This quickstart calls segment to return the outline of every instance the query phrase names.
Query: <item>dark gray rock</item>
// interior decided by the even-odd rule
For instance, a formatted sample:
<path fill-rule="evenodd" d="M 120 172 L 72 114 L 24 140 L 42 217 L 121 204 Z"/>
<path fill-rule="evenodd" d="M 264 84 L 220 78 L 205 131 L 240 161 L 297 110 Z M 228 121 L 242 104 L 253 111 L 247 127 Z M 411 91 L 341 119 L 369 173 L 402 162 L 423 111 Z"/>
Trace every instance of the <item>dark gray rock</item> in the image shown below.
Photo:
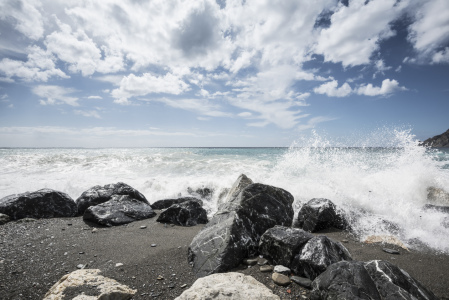
<path fill-rule="evenodd" d="M 303 277 L 295 276 L 291 276 L 290 279 L 294 282 L 300 286 L 305 288 L 310 289 L 312 288 L 312 281 L 310 279 Z"/>
<path fill-rule="evenodd" d="M 293 218 L 293 196 L 285 190 L 264 184 L 252 184 L 245 187 L 235 199 L 223 204 L 204 229 L 197 234 L 190 245 L 188 259 L 193 265 L 193 271 L 196 276 L 200 277 L 219 272 L 224 272 L 238 266 L 244 258 L 253 256 L 257 254 L 260 237 L 266 230 L 277 225 L 291 226 Z"/>
<path fill-rule="evenodd" d="M 420 283 L 409 275 L 407 272 L 386 261 L 374 260 L 365 263 L 364 266 L 372 280 L 373 280 L 382 299 L 399 299 L 436 300 L 438 299 L 432 292 L 428 290 Z"/>
<path fill-rule="evenodd" d="M 353 261 L 343 261 L 330 265 L 327 269 L 312 282 L 313 290 L 311 294 L 311 299 L 318 300 L 325 299 L 329 300 L 352 299 L 380 300 L 385 298 L 381 298 L 377 289 L 376 285 L 365 268 L 363 262 Z M 404 298 L 394 298 L 397 299 L 406 299 Z"/>
<path fill-rule="evenodd" d="M 434 136 L 434 137 L 427 139 L 423 142 L 420 144 L 423 146 L 435 148 L 445 148 L 449 147 L 449 128 L 447 131 L 442 134 Z"/>
<path fill-rule="evenodd" d="M 208 221 L 207 217 L 207 213 L 205 209 L 201 207 L 201 204 L 197 201 L 188 201 L 178 204 L 174 204 L 164 211 L 160 213 L 157 222 L 165 223 L 169 223 L 181 226 L 194 226 L 198 224 L 206 224 Z"/>
<path fill-rule="evenodd" d="M 321 198 L 314 198 L 302 206 L 298 214 L 297 226 L 309 232 L 314 232 L 332 227 L 340 229 L 345 229 L 347 226 L 347 222 L 341 214 L 337 212 L 337 208 L 333 202 L 327 199 Z"/>
<path fill-rule="evenodd" d="M 71 197 L 64 193 L 50 189 L 43 189 L 33 192 L 28 192 L 20 194 L 11 195 L 0 199 L 0 212 L 9 216 L 11 220 L 16 220 L 26 218 L 44 218 L 67 217 L 72 217 L 76 215 L 77 209 L 76 203 L 74 201 Z"/>
<path fill-rule="evenodd" d="M 394 249 L 387 248 L 383 248 L 382 250 L 387 253 L 392 254 L 399 255 L 400 253 L 400 252 Z"/>
<path fill-rule="evenodd" d="M 0 213 L 0 225 L 3 225 L 9 222 L 10 221 L 10 217 L 8 215 Z"/>
<path fill-rule="evenodd" d="M 153 210 L 150 205 L 140 200 L 135 199 L 127 195 L 122 195 L 120 196 L 112 196 L 112 199 L 104 203 L 95 206 L 91 206 L 85 210 L 83 217 L 84 220 L 100 224 L 106 226 L 115 226 L 130 223 L 135 221 L 153 217 L 157 214 Z"/>
<path fill-rule="evenodd" d="M 215 189 L 207 187 L 198 188 L 195 190 L 191 189 L 193 188 L 188 187 L 187 190 L 188 193 L 194 196 L 199 198 L 204 199 L 210 200 L 212 197 Z"/>
<path fill-rule="evenodd" d="M 261 237 L 259 244 L 259 252 L 266 257 L 272 260 L 273 264 L 283 265 L 289 267 L 291 266 L 291 262 L 296 254 L 300 251 L 301 247 L 307 243 L 313 236 L 313 235 L 301 229 L 282 226 L 275 226 L 275 227 L 268 229 Z"/>
<path fill-rule="evenodd" d="M 109 184 L 102 186 L 97 185 L 82 193 L 82 194 L 76 201 L 78 208 L 78 215 L 83 215 L 85 211 L 88 207 L 97 205 L 111 200 L 113 196 L 127 195 L 146 204 L 149 204 L 147 200 L 144 195 L 137 190 L 126 184 L 122 182 L 119 182 L 115 184 Z"/>
<path fill-rule="evenodd" d="M 427 190 L 427 200 L 431 203 L 439 205 L 449 205 L 449 193 L 443 189 L 442 188 L 432 187 L 428 187 Z"/>
<path fill-rule="evenodd" d="M 244 174 L 241 174 L 235 182 L 229 191 L 223 203 L 230 202 L 236 199 L 242 190 L 246 187 L 251 184 L 253 184 L 253 181 Z"/>
<path fill-rule="evenodd" d="M 192 197 L 181 197 L 183 198 L 169 199 L 159 200 L 150 205 L 152 206 L 151 207 L 156 210 L 159 210 L 166 209 L 173 205 L 174 204 L 178 204 L 183 203 L 189 201 L 195 201 L 199 203 L 201 207 L 203 204 L 203 203 L 200 199 Z"/>
<path fill-rule="evenodd" d="M 339 261 L 346 260 L 353 260 L 347 249 L 340 243 L 332 240 L 324 236 L 316 236 L 308 241 L 303 247 L 301 251 L 296 255 L 291 264 L 292 269 L 296 275 L 301 275 L 313 280 L 319 275 L 326 270 L 328 266 Z"/>
<path fill-rule="evenodd" d="M 444 213 L 449 214 L 449 206 L 440 206 L 428 204 L 427 203 L 424 207 L 424 210 L 432 210 Z"/>

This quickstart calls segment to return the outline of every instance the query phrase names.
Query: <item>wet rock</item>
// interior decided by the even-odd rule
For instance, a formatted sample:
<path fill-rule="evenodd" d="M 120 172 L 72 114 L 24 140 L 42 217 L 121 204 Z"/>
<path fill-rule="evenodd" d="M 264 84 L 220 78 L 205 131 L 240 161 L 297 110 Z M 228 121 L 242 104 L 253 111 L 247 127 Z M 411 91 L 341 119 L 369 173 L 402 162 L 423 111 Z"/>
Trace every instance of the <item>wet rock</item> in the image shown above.
<path fill-rule="evenodd" d="M 71 197 L 64 193 L 50 189 L 42 189 L 37 191 L 11 195 L 0 199 L 0 213 L 8 215 L 12 221 L 25 218 L 45 218 L 68 217 L 76 216 L 77 206 Z"/>
<path fill-rule="evenodd" d="M 276 300 L 280 300 L 279 296 L 273 294 L 271 290 L 264 285 L 253 278 L 252 276 L 248 276 L 240 273 L 231 272 L 227 273 L 210 275 L 199 279 L 188 289 L 183 292 L 179 297 L 175 298 L 175 300 L 206 299 L 215 299 L 219 300 L 232 299 L 253 299 Z"/>
<path fill-rule="evenodd" d="M 234 183 L 230 190 L 229 190 L 227 195 L 224 201 L 224 203 L 234 201 L 232 200 L 236 199 L 240 192 L 246 187 L 251 184 L 253 184 L 253 181 L 244 174 L 241 174 L 238 178 Z"/>
<path fill-rule="evenodd" d="M 253 256 L 257 253 L 260 236 L 268 229 L 276 225 L 290 226 L 293 218 L 293 196 L 285 190 L 264 184 L 252 184 L 245 187 L 236 198 L 224 204 L 205 227 L 195 237 L 190 245 L 188 259 L 193 265 L 193 271 L 196 276 L 200 277 L 219 272 L 224 272 L 238 266 L 244 258 Z"/>
<path fill-rule="evenodd" d="M 438 299 L 432 292 L 426 289 L 423 285 L 413 278 L 405 271 L 386 261 L 375 260 L 364 263 L 364 265 L 369 274 L 376 286 L 382 299 L 403 299 L 434 300 Z"/>
<path fill-rule="evenodd" d="M 68 299 L 67 294 L 71 295 L 70 299 L 103 299 L 126 300 L 131 299 L 137 291 L 119 283 L 112 279 L 99 275 L 101 271 L 97 269 L 86 269 L 82 270 L 78 270 L 64 276 L 54 285 L 51 288 L 45 295 L 44 300 Z M 89 296 L 85 295 L 81 296 L 85 290 L 89 290 Z"/>
<path fill-rule="evenodd" d="M 288 276 L 275 272 L 272 275 L 272 279 L 275 284 L 282 286 L 288 286 L 291 282 L 290 278 Z"/>
<path fill-rule="evenodd" d="M 8 215 L 0 213 L 0 225 L 3 225 L 9 222 L 10 221 L 10 217 Z"/>
<path fill-rule="evenodd" d="M 347 222 L 339 212 L 338 214 L 335 204 L 331 201 L 327 199 L 321 198 L 314 198 L 302 206 L 298 214 L 297 226 L 309 232 L 314 232 L 332 227 L 340 229 L 345 229 L 347 226 Z"/>
<path fill-rule="evenodd" d="M 272 272 L 274 269 L 274 267 L 270 265 L 262 265 L 264 266 L 260 266 L 260 272 Z"/>
<path fill-rule="evenodd" d="M 275 227 L 268 229 L 261 237 L 259 244 L 259 252 L 266 257 L 270 258 L 273 263 L 290 267 L 291 262 L 296 254 L 298 253 L 302 246 L 306 244 L 313 236 L 313 235 L 301 229 L 282 226 L 275 226 Z"/>
<path fill-rule="evenodd" d="M 402 241 L 397 238 L 397 237 L 389 235 L 371 235 L 366 238 L 364 242 L 369 244 L 374 243 L 385 243 L 398 246 L 408 251 L 410 251 L 409 250 Z"/>
<path fill-rule="evenodd" d="M 449 206 L 449 193 L 443 189 L 434 187 L 429 187 L 427 190 L 427 200 L 432 203 L 438 205 L 444 205 Z"/>
<path fill-rule="evenodd" d="M 130 196 L 125 195 L 123 196 L 112 196 L 112 199 L 104 203 L 95 206 L 91 206 L 84 212 L 83 219 L 92 222 L 107 226 L 115 226 L 130 223 L 135 221 L 153 217 L 157 214 L 152 209 L 150 205 L 140 200 L 135 199 Z"/>
<path fill-rule="evenodd" d="M 387 248 L 383 248 L 382 250 L 387 253 L 392 254 L 400 255 L 399 254 L 401 253 L 398 251 L 393 249 Z"/>
<path fill-rule="evenodd" d="M 282 265 L 276 265 L 274 268 L 274 272 L 277 273 L 282 274 L 288 276 L 291 274 L 291 270 L 288 268 Z"/>
<path fill-rule="evenodd" d="M 310 289 L 312 288 L 312 281 L 310 279 L 303 277 L 295 276 L 291 276 L 290 279 L 297 284 L 302 287 Z"/>
<path fill-rule="evenodd" d="M 331 265 L 320 275 L 312 282 L 313 290 L 310 298 L 315 300 L 326 299 L 333 300 L 342 299 L 366 299 L 375 300 L 388 299 L 386 298 L 381 298 L 374 282 L 365 268 L 363 262 L 351 261 L 342 261 Z M 401 297 L 393 299 L 406 299 Z"/>
<path fill-rule="evenodd" d="M 346 260 L 352 260 L 350 253 L 348 251 L 341 243 L 333 241 L 325 236 L 316 236 L 308 241 L 304 246 L 299 254 L 297 254 L 292 262 L 291 269 L 298 275 L 302 275 L 312 280 L 325 271 L 328 266 L 339 261 Z"/>
<path fill-rule="evenodd" d="M 115 184 L 109 184 L 102 186 L 97 185 L 82 193 L 82 194 L 76 201 L 78 208 L 78 215 L 83 215 L 87 208 L 101 204 L 111 200 L 115 196 L 126 195 L 137 200 L 149 205 L 147 200 L 144 195 L 137 190 L 126 184 L 122 182 L 119 182 Z"/>
<path fill-rule="evenodd" d="M 449 214 L 449 206 L 440 206 L 428 204 L 427 203 L 424 207 L 424 210 L 433 210 L 444 213 Z"/>
<path fill-rule="evenodd" d="M 206 210 L 202 207 L 198 201 L 188 201 L 178 204 L 174 204 L 164 211 L 160 213 L 157 222 L 165 223 L 169 223 L 181 226 L 194 226 L 198 224 L 205 224 L 208 222 Z"/>
<path fill-rule="evenodd" d="M 256 258 L 252 258 L 254 259 L 245 259 L 243 260 L 243 264 L 250 266 L 253 266 L 257 264 L 258 263 L 258 259 Z"/>
<path fill-rule="evenodd" d="M 203 199 L 208 199 L 209 201 L 212 197 L 215 189 L 207 187 L 198 188 L 195 190 L 189 187 L 187 190 L 188 193 L 192 195 L 196 196 Z"/>
<path fill-rule="evenodd" d="M 169 199 L 159 200 L 151 204 L 151 207 L 156 210 L 159 210 L 166 209 L 173 205 L 174 204 L 180 204 L 189 201 L 195 201 L 199 203 L 201 207 L 203 204 L 203 203 L 200 199 L 192 197 L 183 197 L 181 198 L 173 199 Z"/>

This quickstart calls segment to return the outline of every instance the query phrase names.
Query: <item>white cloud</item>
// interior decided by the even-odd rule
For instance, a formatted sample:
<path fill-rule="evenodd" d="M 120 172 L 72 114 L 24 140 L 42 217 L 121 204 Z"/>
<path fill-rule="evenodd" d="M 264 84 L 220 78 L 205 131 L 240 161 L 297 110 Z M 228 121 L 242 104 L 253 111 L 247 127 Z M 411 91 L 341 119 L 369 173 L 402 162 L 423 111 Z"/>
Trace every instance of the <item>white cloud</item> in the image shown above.
<path fill-rule="evenodd" d="M 438 62 L 439 55 L 437 55 L 436 61 L 434 55 L 440 47 L 445 45 L 449 40 L 449 2 L 446 0 L 426 0 L 420 2 L 416 9 L 416 13 L 415 15 L 416 21 L 410 25 L 410 29 L 409 40 L 413 43 L 415 48 L 422 57 L 430 56 L 430 59 L 435 63 L 444 62 L 444 59 Z"/>
<path fill-rule="evenodd" d="M 111 95 L 116 99 L 115 102 L 121 104 L 125 104 L 129 102 L 128 99 L 132 97 L 143 96 L 150 94 L 158 94 L 162 93 L 178 95 L 188 90 L 190 86 L 181 79 L 170 73 L 163 76 L 156 76 L 149 73 L 145 73 L 141 76 L 136 76 L 133 74 L 128 75 L 121 80 L 119 88 L 112 91 Z"/>
<path fill-rule="evenodd" d="M 342 86 L 338 87 L 338 80 L 334 80 L 323 84 L 316 88 L 314 88 L 314 92 L 318 94 L 325 94 L 330 97 L 344 97 L 348 96 L 352 93 L 352 89 L 346 81 Z"/>
<path fill-rule="evenodd" d="M 331 23 L 330 27 L 321 30 L 315 49 L 316 52 L 324 55 L 325 61 L 330 61 L 336 63 L 340 62 L 346 67 L 370 63 L 370 58 L 373 52 L 379 49 L 379 41 L 391 37 L 396 34 L 391 28 L 391 22 L 398 18 L 402 13 L 409 1 L 403 1 L 399 2 L 395 0 L 372 1 L 358 0 L 351 0 L 348 7 L 340 3 L 331 18 Z"/>
<path fill-rule="evenodd" d="M 241 112 L 243 113 L 239 113 L 238 116 L 240 117 L 247 118 L 252 116 L 254 115 L 250 112 Z"/>
<path fill-rule="evenodd" d="M 302 131 L 315 128 L 319 123 L 321 123 L 335 120 L 335 118 L 326 117 L 320 116 L 316 117 L 314 117 L 309 119 L 305 124 L 301 124 L 296 127 L 298 131 Z"/>
<path fill-rule="evenodd" d="M 84 110 L 76 110 L 73 112 L 77 115 L 80 115 L 86 117 L 91 117 L 99 119 L 101 119 L 101 117 L 97 111 L 93 110 L 88 111 Z"/>
<path fill-rule="evenodd" d="M 435 63 L 449 63 L 449 47 L 446 47 L 445 49 L 435 53 L 432 58 L 432 62 Z"/>
<path fill-rule="evenodd" d="M 4 0 L 0 2 L 0 20 L 8 21 L 10 18 L 14 20 L 14 28 L 21 33 L 27 37 L 33 40 L 38 40 L 43 36 L 44 30 L 43 18 L 40 11 L 41 9 L 41 1 L 35 0 L 28 0 L 24 1 L 20 0 Z"/>
<path fill-rule="evenodd" d="M 71 88 L 67 88 L 59 86 L 49 85 L 39 85 L 32 88 L 32 92 L 43 99 L 39 100 L 41 105 L 48 105 L 65 104 L 73 106 L 80 106 L 77 102 L 79 99 L 76 97 L 67 96 L 76 91 Z"/>
<path fill-rule="evenodd" d="M 5 74 L 7 80 L 11 82 L 13 77 L 19 78 L 25 81 L 40 81 L 47 82 L 51 77 L 70 78 L 66 74 L 55 66 L 55 57 L 38 46 L 32 46 L 27 49 L 28 54 L 28 58 L 26 62 L 5 58 L 0 61 L 0 72 Z"/>
<path fill-rule="evenodd" d="M 364 85 L 358 88 L 357 90 L 357 94 L 361 95 L 372 96 L 386 96 L 394 92 L 399 91 L 403 91 L 408 90 L 404 87 L 399 85 L 399 83 L 395 80 L 386 79 L 382 81 L 382 85 L 380 87 L 376 87 L 371 84 Z"/>
<path fill-rule="evenodd" d="M 86 98 L 91 99 L 104 99 L 100 96 L 89 96 Z"/>
<path fill-rule="evenodd" d="M 377 74 L 380 74 L 385 75 L 385 72 L 393 68 L 390 66 L 386 66 L 384 61 L 382 59 L 378 59 L 374 64 L 376 71 L 373 75 L 373 78 L 376 78 Z"/>

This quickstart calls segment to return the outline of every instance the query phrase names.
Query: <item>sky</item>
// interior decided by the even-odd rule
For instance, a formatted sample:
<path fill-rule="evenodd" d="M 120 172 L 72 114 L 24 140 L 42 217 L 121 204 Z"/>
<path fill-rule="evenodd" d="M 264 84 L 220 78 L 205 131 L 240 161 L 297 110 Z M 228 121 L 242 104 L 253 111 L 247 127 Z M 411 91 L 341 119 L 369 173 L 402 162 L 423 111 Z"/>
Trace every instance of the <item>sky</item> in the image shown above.
<path fill-rule="evenodd" d="M 269 0 L 151 0 L 75 0 L 0 0 L 0 147 L 254 147 L 289 146 L 295 141 L 318 132 L 336 140 L 347 137 L 369 135 L 381 128 L 408 128 L 420 140 L 445 132 L 449 126 L 449 0 Z"/>

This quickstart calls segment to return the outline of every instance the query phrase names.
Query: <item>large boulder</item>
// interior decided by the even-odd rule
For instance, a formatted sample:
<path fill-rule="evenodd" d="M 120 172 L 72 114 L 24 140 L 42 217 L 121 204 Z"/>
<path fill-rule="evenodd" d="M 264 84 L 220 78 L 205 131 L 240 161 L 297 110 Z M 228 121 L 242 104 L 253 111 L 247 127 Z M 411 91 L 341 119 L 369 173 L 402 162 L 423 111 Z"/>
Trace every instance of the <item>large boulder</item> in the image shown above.
<path fill-rule="evenodd" d="M 9 222 L 10 221 L 10 217 L 8 215 L 0 213 L 0 225 L 3 225 Z"/>
<path fill-rule="evenodd" d="M 208 220 L 206 211 L 201 205 L 198 201 L 189 201 L 178 204 L 174 204 L 160 214 L 156 222 L 169 223 L 182 226 L 194 226 L 198 224 L 206 224 Z"/>
<path fill-rule="evenodd" d="M 67 217 L 72 217 L 76 215 L 77 209 L 76 203 L 74 201 L 71 197 L 64 193 L 50 189 L 42 189 L 37 191 L 11 195 L 0 199 L 0 213 L 8 215 L 12 221 L 24 218 L 44 218 Z"/>
<path fill-rule="evenodd" d="M 352 261 L 341 261 L 331 265 L 320 275 L 312 283 L 313 290 L 311 294 L 311 299 L 316 300 L 326 299 L 329 300 L 352 299 L 381 300 L 377 287 L 364 266 L 364 262 Z"/>
<path fill-rule="evenodd" d="M 332 227 L 340 229 L 344 229 L 347 227 L 347 223 L 340 213 L 338 213 L 335 204 L 331 201 L 327 199 L 321 198 L 314 198 L 302 206 L 298 214 L 297 226 L 309 232 L 314 232 Z"/>
<path fill-rule="evenodd" d="M 119 182 L 115 184 L 108 184 L 104 186 L 97 185 L 82 193 L 82 194 L 76 201 L 78 208 L 78 215 L 83 215 L 85 211 L 88 207 L 97 205 L 111 200 L 113 196 L 126 195 L 130 196 L 135 199 L 147 204 L 149 204 L 147 200 L 144 195 L 137 190 L 126 184 L 122 182 Z"/>
<path fill-rule="evenodd" d="M 291 262 L 295 256 L 300 250 L 313 236 L 313 235 L 301 229 L 282 226 L 276 226 L 269 229 L 261 236 L 259 244 L 259 251 L 263 256 L 272 260 L 273 264 L 278 265 L 291 266 Z"/>
<path fill-rule="evenodd" d="M 156 210 L 159 210 L 166 209 L 173 205 L 174 204 L 178 204 L 189 201 L 195 201 L 199 203 L 201 207 L 203 204 L 203 202 L 197 198 L 191 197 L 181 197 L 183 198 L 169 199 L 159 200 L 151 204 L 151 207 Z"/>
<path fill-rule="evenodd" d="M 178 297 L 174 300 L 189 300 L 194 299 L 201 300 L 214 299 L 219 300 L 242 299 L 278 300 L 280 300 L 279 296 L 273 294 L 271 290 L 261 283 L 256 280 L 251 276 L 233 272 L 228 273 L 220 274 L 213 274 L 196 280 L 194 284 L 190 288 L 186 290 Z"/>
<path fill-rule="evenodd" d="M 82 299 L 98 299 L 121 300 L 127 300 L 132 298 L 137 291 L 132 289 L 127 286 L 123 285 L 112 279 L 99 275 L 101 271 L 98 269 L 82 269 L 63 276 L 56 284 L 51 287 L 44 297 L 44 300 Z M 89 291 L 88 295 L 84 294 L 85 291 Z"/>
<path fill-rule="evenodd" d="M 91 206 L 85 210 L 83 217 L 84 220 L 100 224 L 106 226 L 115 226 L 130 223 L 135 221 L 154 217 L 156 214 L 149 204 L 133 198 L 127 195 L 122 195 L 120 196 L 112 196 L 112 199 L 104 203 L 95 206 Z"/>
<path fill-rule="evenodd" d="M 221 197 L 219 197 L 217 203 L 218 208 L 219 210 L 222 206 L 222 205 L 226 203 L 231 202 L 235 199 L 236 199 L 240 192 L 246 187 L 251 184 L 253 184 L 253 181 L 244 174 L 241 174 L 231 187 L 227 192 L 225 196 Z"/>
<path fill-rule="evenodd" d="M 428 290 L 420 283 L 405 271 L 386 261 L 374 260 L 365 263 L 365 268 L 373 280 L 382 299 L 401 299 L 434 300 L 438 299 L 432 292 Z"/>
<path fill-rule="evenodd" d="M 334 263 L 344 260 L 348 261 L 353 260 L 348 250 L 340 243 L 332 240 L 325 236 L 315 236 L 306 243 L 298 254 L 296 255 L 291 264 L 292 270 L 298 275 L 302 275 L 312 280 L 325 271 L 327 267 Z"/>
<path fill-rule="evenodd" d="M 430 187 L 428 188 L 427 189 L 427 200 L 433 204 L 440 205 L 448 206 L 449 204 L 449 193 L 443 189 L 441 188 L 434 187 Z"/>
<path fill-rule="evenodd" d="M 213 217 L 203 230 L 195 236 L 189 248 L 189 260 L 193 265 L 193 271 L 196 276 L 201 277 L 214 273 L 227 271 L 239 265 L 244 258 L 257 254 L 260 237 L 266 230 L 276 225 L 291 226 L 293 218 L 293 196 L 288 192 L 280 188 L 257 183 L 246 186 L 235 199 L 222 205 L 220 209 Z"/>

